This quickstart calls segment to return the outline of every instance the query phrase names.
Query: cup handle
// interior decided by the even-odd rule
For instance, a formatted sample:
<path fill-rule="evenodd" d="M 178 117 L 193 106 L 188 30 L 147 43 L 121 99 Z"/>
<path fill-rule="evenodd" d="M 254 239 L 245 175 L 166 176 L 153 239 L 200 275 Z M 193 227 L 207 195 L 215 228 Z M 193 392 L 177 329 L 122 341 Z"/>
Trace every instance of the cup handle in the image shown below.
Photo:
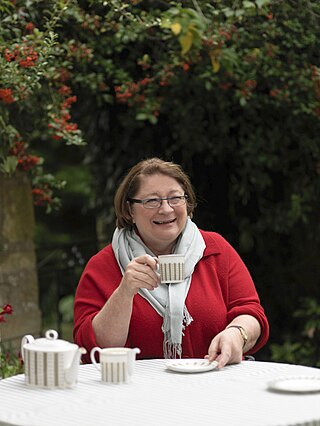
<path fill-rule="evenodd" d="M 136 354 L 140 354 L 141 352 L 142 351 L 138 348 L 134 348 L 130 350 L 132 351 L 128 353 L 128 372 L 130 376 L 133 374 L 135 359 L 136 361 Z"/>
<path fill-rule="evenodd" d="M 96 361 L 95 357 L 95 353 L 98 352 L 100 353 L 101 352 L 101 348 L 97 347 L 95 347 L 91 350 L 90 354 L 90 358 L 92 363 L 96 368 L 99 372 L 100 371 L 100 367 L 98 363 Z"/>

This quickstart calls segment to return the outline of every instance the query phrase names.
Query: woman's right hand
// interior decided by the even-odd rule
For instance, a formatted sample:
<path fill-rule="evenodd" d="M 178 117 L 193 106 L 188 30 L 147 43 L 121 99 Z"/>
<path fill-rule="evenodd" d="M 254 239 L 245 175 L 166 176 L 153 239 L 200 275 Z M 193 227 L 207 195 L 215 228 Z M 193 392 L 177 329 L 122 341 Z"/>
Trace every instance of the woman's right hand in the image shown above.
<path fill-rule="evenodd" d="M 157 260 L 150 255 L 146 254 L 133 259 L 127 266 L 120 284 L 119 290 L 125 291 L 128 295 L 133 296 L 138 293 L 140 288 L 145 288 L 151 290 L 157 288 L 160 282 L 160 277 L 157 271 Z"/>
<path fill-rule="evenodd" d="M 155 289 L 158 285 L 160 281 L 160 277 L 157 271 L 157 260 L 149 255 L 143 255 L 134 259 L 128 264 L 121 281 L 119 285 L 106 302 L 102 308 L 92 320 L 92 324 L 96 339 L 97 345 L 101 347 L 120 347 L 124 346 L 127 340 L 131 318 L 134 295 L 137 294 L 140 288 L 145 288 L 149 290 Z"/>

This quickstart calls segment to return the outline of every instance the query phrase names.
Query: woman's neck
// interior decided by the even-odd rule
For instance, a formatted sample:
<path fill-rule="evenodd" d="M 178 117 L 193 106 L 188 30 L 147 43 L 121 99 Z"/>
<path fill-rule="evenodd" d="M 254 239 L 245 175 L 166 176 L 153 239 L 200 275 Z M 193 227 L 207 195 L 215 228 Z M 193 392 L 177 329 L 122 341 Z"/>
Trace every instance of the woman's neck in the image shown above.
<path fill-rule="evenodd" d="M 153 253 L 157 256 L 162 255 L 173 254 L 175 249 L 177 240 L 174 241 L 169 244 L 160 246 L 153 246 L 146 244 L 146 243 L 143 239 L 138 231 L 137 227 L 135 227 L 135 231 L 138 236 L 140 237 L 143 242 L 148 248 Z"/>
<path fill-rule="evenodd" d="M 173 242 L 168 245 L 160 247 L 159 246 L 155 247 L 149 246 L 147 247 L 157 256 L 162 255 L 173 254 L 175 249 L 176 243 L 177 242 Z"/>

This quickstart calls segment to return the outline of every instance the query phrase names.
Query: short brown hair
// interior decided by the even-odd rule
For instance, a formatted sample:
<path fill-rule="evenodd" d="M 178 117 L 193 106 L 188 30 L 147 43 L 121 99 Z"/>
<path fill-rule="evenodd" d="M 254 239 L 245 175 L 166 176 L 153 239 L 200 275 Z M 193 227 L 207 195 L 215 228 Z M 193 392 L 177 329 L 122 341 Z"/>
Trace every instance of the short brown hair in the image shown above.
<path fill-rule="evenodd" d="M 128 198 L 134 198 L 139 190 L 142 176 L 149 176 L 157 174 L 162 174 L 170 177 L 176 180 L 180 184 L 184 191 L 188 195 L 187 206 L 187 213 L 191 219 L 196 205 L 196 196 L 189 178 L 179 165 L 172 162 L 167 162 L 156 157 L 147 159 L 141 161 L 131 168 L 120 184 L 114 199 L 114 205 L 116 217 L 116 224 L 118 228 L 131 228 L 133 225 L 129 207 Z"/>

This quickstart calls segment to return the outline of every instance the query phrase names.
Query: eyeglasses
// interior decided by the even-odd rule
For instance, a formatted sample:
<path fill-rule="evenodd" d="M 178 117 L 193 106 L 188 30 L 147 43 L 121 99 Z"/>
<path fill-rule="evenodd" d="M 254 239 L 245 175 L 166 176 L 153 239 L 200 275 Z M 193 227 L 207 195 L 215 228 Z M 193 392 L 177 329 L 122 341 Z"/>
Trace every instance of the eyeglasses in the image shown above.
<path fill-rule="evenodd" d="M 172 208 L 181 206 L 185 204 L 187 199 L 188 199 L 188 195 L 184 194 L 186 195 L 181 196 L 177 196 L 161 198 L 140 199 L 128 198 L 127 202 L 142 204 L 144 208 L 150 209 L 159 208 L 162 204 L 162 203 L 165 199 Z"/>

